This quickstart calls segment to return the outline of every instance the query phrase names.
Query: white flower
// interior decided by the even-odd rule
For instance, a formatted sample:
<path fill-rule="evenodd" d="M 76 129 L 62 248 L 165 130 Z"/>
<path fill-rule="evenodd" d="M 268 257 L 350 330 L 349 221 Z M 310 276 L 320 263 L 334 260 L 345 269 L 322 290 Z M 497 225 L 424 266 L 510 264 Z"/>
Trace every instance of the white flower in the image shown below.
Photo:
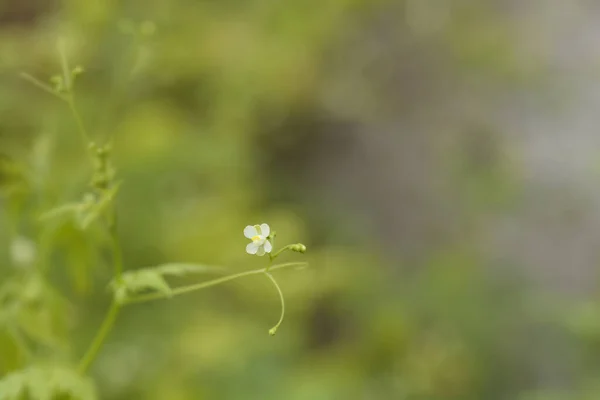
<path fill-rule="evenodd" d="M 266 253 L 270 253 L 272 250 L 272 245 L 268 239 L 270 232 L 270 226 L 264 223 L 260 225 L 248 226 L 244 229 L 244 233 L 245 237 L 253 241 L 246 246 L 246 250 L 248 254 L 255 254 L 262 257 Z"/>

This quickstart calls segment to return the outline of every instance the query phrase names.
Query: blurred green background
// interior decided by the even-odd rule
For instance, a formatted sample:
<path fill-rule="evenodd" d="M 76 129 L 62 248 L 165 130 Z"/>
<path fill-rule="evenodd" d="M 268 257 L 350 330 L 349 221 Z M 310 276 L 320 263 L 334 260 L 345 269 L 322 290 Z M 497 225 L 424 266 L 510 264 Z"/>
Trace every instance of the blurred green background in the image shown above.
<path fill-rule="evenodd" d="M 78 363 L 109 306 L 110 254 L 100 228 L 82 232 L 69 222 L 40 223 L 38 215 L 59 205 L 81 199 L 92 172 L 72 117 L 66 105 L 17 77 L 23 70 L 46 82 L 61 69 L 56 42 L 64 38 L 70 63 L 85 67 L 76 84 L 77 104 L 90 133 L 98 142 L 112 137 L 114 161 L 123 184 L 118 198 L 119 230 L 127 270 L 174 261 L 226 266 L 234 272 L 265 266 L 266 259 L 245 254 L 244 225 L 266 222 L 278 232 L 278 244 L 305 242 L 310 269 L 276 272 L 286 298 L 287 316 L 276 337 L 266 334 L 279 315 L 278 297 L 266 279 L 251 277 L 186 296 L 125 308 L 90 371 L 101 399 L 311 399 L 484 399 L 537 400 L 600 399 L 600 304 L 595 292 L 598 226 L 595 216 L 597 171 L 592 110 L 589 128 L 555 124 L 552 118 L 578 102 L 577 90 L 596 81 L 597 53 L 580 43 L 577 28 L 593 25 L 594 2 L 458 0 L 299 0 L 281 1 L 3 0 L 0 4 L 0 288 L 0 294 L 15 289 L 25 300 L 16 320 L 0 312 L 0 377 L 38 362 Z M 204 277 L 180 278 L 178 284 L 190 284 Z"/>

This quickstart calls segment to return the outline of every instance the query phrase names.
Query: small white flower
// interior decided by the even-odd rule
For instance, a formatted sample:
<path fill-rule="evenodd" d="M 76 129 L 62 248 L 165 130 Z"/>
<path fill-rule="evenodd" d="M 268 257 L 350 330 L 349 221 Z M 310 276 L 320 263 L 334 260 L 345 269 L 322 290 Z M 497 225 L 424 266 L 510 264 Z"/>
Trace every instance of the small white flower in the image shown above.
<path fill-rule="evenodd" d="M 260 225 L 248 226 L 244 229 L 244 233 L 245 237 L 253 241 L 246 246 L 246 250 L 248 254 L 255 254 L 262 257 L 266 253 L 270 253 L 272 250 L 272 245 L 268 239 L 270 232 L 270 226 L 264 223 Z"/>

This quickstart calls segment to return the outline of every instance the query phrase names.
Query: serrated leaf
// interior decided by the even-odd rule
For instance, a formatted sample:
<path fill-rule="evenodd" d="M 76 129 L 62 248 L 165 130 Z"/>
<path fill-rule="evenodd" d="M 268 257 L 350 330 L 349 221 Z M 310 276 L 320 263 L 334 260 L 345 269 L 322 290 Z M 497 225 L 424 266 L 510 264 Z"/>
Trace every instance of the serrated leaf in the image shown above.
<path fill-rule="evenodd" d="M 119 303 L 123 303 L 130 295 L 144 292 L 149 290 L 159 292 L 169 296 L 171 293 L 171 289 L 163 277 L 157 271 L 147 270 L 139 270 L 123 274 L 119 281 L 112 281 L 110 285 L 113 290 L 115 296 L 115 300 Z"/>
<path fill-rule="evenodd" d="M 79 374 L 74 369 L 58 366 L 34 366 L 29 368 L 11 373 L 0 380 L 0 400 L 20 400 L 24 397 L 39 400 L 50 400 L 64 396 L 69 396 L 70 399 L 77 400 L 93 400 L 97 399 L 95 387 L 90 379 Z"/>
<path fill-rule="evenodd" d="M 187 274 L 198 273 L 212 273 L 224 271 L 224 268 L 197 264 L 175 263 L 170 263 L 153 267 L 145 268 L 128 272 L 122 275 L 120 281 L 112 281 L 110 285 L 114 293 L 116 302 L 122 303 L 128 299 L 131 295 L 138 294 L 149 290 L 159 292 L 169 296 L 171 293 L 171 289 L 164 277 L 167 276 L 183 276 Z"/>

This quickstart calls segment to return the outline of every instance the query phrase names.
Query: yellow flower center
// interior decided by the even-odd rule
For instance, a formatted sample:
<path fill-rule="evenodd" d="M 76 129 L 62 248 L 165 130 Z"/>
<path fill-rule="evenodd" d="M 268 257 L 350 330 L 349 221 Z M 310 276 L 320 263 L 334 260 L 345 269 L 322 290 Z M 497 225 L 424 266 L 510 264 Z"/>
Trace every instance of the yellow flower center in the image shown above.
<path fill-rule="evenodd" d="M 261 236 L 257 235 L 255 236 L 254 236 L 250 239 L 254 242 L 260 241 L 261 240 Z"/>

